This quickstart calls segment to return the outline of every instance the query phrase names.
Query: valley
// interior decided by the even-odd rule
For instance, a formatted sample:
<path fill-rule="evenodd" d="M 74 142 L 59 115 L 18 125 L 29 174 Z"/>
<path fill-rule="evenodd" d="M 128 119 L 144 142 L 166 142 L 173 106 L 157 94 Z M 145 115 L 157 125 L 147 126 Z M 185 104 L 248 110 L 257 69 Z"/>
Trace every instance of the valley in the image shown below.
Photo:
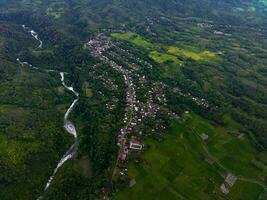
<path fill-rule="evenodd" d="M 0 128 L 0 199 L 7 200 L 16 199 L 20 200 L 41 199 L 57 200 L 66 199 L 72 200 L 95 199 L 132 199 L 231 200 L 263 200 L 267 198 L 267 97 L 266 56 L 267 50 L 266 7 L 264 1 L 218 1 L 208 0 L 183 2 L 179 0 L 171 1 L 123 1 L 101 0 L 20 1 L 0 1 Z"/>

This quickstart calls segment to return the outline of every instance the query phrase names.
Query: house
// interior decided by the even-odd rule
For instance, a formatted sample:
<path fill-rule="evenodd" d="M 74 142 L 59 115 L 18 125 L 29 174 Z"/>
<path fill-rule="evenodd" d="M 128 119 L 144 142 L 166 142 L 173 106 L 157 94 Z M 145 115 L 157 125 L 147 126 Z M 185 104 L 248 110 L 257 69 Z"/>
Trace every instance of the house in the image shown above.
<path fill-rule="evenodd" d="M 125 161 L 127 157 L 127 154 L 125 152 L 121 152 L 119 156 L 119 158 L 121 161 Z"/>
<path fill-rule="evenodd" d="M 142 150 L 143 146 L 140 141 L 136 140 L 132 140 L 131 142 L 130 140 L 130 149 L 137 150 Z"/>
<path fill-rule="evenodd" d="M 203 141 L 204 141 L 208 140 L 209 136 L 207 134 L 203 133 L 200 135 L 200 136 Z"/>
<path fill-rule="evenodd" d="M 129 152 L 127 147 L 125 147 L 122 149 L 121 150 L 119 154 L 119 158 L 121 161 L 125 161 Z"/>

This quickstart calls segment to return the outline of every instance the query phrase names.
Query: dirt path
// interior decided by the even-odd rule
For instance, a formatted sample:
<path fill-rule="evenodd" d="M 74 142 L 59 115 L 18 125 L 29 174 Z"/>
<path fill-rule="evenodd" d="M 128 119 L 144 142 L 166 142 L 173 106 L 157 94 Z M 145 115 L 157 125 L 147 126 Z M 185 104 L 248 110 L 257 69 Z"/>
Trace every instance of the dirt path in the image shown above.
<path fill-rule="evenodd" d="M 194 133 L 200 142 L 205 152 L 210 159 L 217 164 L 220 168 L 229 173 L 235 174 L 233 171 L 223 165 L 219 160 L 210 153 L 207 146 L 201 139 L 199 135 L 195 129 L 191 127 L 186 127 L 188 128 Z M 267 187 L 264 183 L 257 180 L 255 180 L 251 178 L 247 178 L 241 175 L 236 175 L 236 176 L 238 179 L 239 180 L 247 182 L 256 184 L 260 186 L 266 191 L 267 191 Z M 224 174 L 219 174 L 223 177 L 224 177 Z"/>

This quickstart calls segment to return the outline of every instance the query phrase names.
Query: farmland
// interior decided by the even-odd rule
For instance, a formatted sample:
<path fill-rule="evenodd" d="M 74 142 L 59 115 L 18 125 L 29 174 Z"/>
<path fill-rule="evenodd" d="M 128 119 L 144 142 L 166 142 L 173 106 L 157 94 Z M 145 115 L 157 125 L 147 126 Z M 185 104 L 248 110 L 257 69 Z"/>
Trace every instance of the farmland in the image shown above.
<path fill-rule="evenodd" d="M 267 58 L 267 16 L 266 1 L 218 0 L 158 1 L 148 0 L 122 1 L 102 0 L 40 0 L 36 1 L 28 0 L 0 0 L 0 172 L 0 200 L 29 200 L 41 197 L 45 200 L 135 199 L 228 200 L 267 200 Z"/>
<path fill-rule="evenodd" d="M 225 199 L 224 195 L 220 193 L 220 186 L 223 181 L 222 175 L 226 173 L 228 169 L 237 174 L 252 178 L 259 177 L 264 174 L 266 175 L 266 170 L 251 166 L 252 159 L 259 159 L 255 153 L 255 149 L 246 141 L 241 141 L 231 138 L 227 130 L 214 127 L 196 115 L 190 115 L 186 114 L 180 122 L 173 122 L 171 128 L 166 134 L 165 140 L 162 143 L 152 139 L 147 139 L 146 143 L 147 147 L 141 157 L 141 163 L 130 163 L 128 167 L 128 175 L 130 180 L 135 178 L 136 184 L 124 190 L 115 195 L 114 199 L 123 199 L 129 197 L 132 199 L 153 199 L 156 195 L 156 199 L 168 198 L 171 199 Z M 263 199 L 264 191 L 261 186 L 249 181 L 245 181 L 239 180 L 230 192 L 229 197 L 235 199 L 258 199 Z M 210 136 L 205 145 L 207 148 L 203 148 L 199 133 L 206 132 Z M 221 157 L 231 157 L 231 160 L 227 161 Z M 218 152 L 223 152 L 224 155 L 219 155 Z M 240 157 L 245 158 L 240 162 Z M 232 144 L 232 150 L 229 146 Z M 217 152 L 213 149 L 217 148 Z M 242 152 L 238 151 L 242 148 Z M 221 163 L 222 167 L 217 163 Z M 249 188 L 249 192 L 245 191 Z M 240 148 L 240 145 L 244 146 Z"/>

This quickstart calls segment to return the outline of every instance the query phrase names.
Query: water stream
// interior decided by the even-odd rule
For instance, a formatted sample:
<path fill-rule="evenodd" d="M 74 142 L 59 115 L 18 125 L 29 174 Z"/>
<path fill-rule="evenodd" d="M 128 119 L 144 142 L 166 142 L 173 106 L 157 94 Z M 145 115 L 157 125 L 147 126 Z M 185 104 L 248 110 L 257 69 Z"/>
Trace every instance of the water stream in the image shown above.
<path fill-rule="evenodd" d="M 59 168 L 68 160 L 72 158 L 75 154 L 77 150 L 78 146 L 78 138 L 77 134 L 76 129 L 73 123 L 69 120 L 69 116 L 73 109 L 77 103 L 79 99 L 79 93 L 78 93 L 74 90 L 72 86 L 68 86 L 65 84 L 64 77 L 64 72 L 60 72 L 62 85 L 69 91 L 71 91 L 76 97 L 66 112 L 64 116 L 64 127 L 66 131 L 74 137 L 74 142 L 72 145 L 64 155 L 59 162 L 52 175 L 49 179 L 45 187 L 44 191 L 46 191 L 49 187 L 55 176 Z"/>
<path fill-rule="evenodd" d="M 38 35 L 34 30 L 30 30 L 29 28 L 24 25 L 22 25 L 23 29 L 28 32 L 32 35 L 33 38 L 34 36 L 35 40 L 36 40 L 40 43 L 39 44 L 37 48 L 42 48 L 43 44 L 43 42 L 39 39 Z"/>
<path fill-rule="evenodd" d="M 74 137 L 74 142 L 66 152 L 58 163 L 57 165 L 45 186 L 44 191 L 45 192 L 49 187 L 54 179 L 55 176 L 59 169 L 65 162 L 74 157 L 75 153 L 77 152 L 78 146 L 78 137 L 75 126 L 69 119 L 69 116 L 73 110 L 79 99 L 79 93 L 75 91 L 73 87 L 71 86 L 67 86 L 65 82 L 65 72 L 58 72 L 57 70 L 47 69 L 43 69 L 36 67 L 35 67 L 29 63 L 24 61 L 21 61 L 20 58 L 17 58 L 17 62 L 22 66 L 26 66 L 36 70 L 38 70 L 46 72 L 52 72 L 59 73 L 59 74 L 61 78 L 61 82 L 64 88 L 69 91 L 72 92 L 75 97 L 75 98 L 70 106 L 66 112 L 64 116 L 64 128 L 68 133 Z M 38 35 L 34 30 L 30 30 L 29 28 L 24 25 L 22 25 L 23 29 L 31 34 L 39 43 L 38 47 L 36 48 L 42 48 L 43 44 L 43 42 L 39 39 Z M 37 200 L 43 199 L 41 195 Z"/>

